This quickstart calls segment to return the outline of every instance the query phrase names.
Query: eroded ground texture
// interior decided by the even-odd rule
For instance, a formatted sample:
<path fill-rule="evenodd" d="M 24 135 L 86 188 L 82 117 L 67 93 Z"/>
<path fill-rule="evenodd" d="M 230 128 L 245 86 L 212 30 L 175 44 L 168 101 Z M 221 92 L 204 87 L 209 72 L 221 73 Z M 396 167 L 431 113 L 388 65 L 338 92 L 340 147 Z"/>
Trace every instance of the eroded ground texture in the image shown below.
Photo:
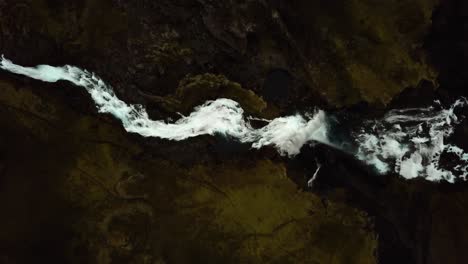
<path fill-rule="evenodd" d="M 395 176 L 377 176 L 353 158 L 325 146 L 304 149 L 294 160 L 279 156 L 274 149 L 254 150 L 221 137 L 203 136 L 179 142 L 146 138 L 126 133 L 119 122 L 110 116 L 98 114 L 85 92 L 65 82 L 47 84 L 2 72 L 0 78 L 0 263 L 394 263 L 463 263 L 467 261 L 468 231 L 468 193 L 467 184 L 430 183 L 420 179 L 408 181 Z M 429 103 L 436 97 L 447 101 L 466 93 L 468 63 L 467 42 L 468 5 L 462 0 L 350 0 L 345 1 L 305 0 L 286 1 L 266 0 L 148 0 L 132 1 L 110 0 L 0 0 L 0 52 L 22 65 L 50 64 L 54 65 L 73 64 L 95 72 L 114 87 L 118 96 L 128 102 L 145 104 L 154 119 L 175 118 L 207 100 L 222 97 L 236 99 L 249 114 L 264 118 L 272 118 L 316 107 L 355 116 L 376 116 L 391 107 Z M 455 133 L 456 139 L 467 147 L 468 125 L 462 124 Z M 321 174 L 311 189 L 306 185 L 316 169 L 316 159 L 322 163 Z"/>

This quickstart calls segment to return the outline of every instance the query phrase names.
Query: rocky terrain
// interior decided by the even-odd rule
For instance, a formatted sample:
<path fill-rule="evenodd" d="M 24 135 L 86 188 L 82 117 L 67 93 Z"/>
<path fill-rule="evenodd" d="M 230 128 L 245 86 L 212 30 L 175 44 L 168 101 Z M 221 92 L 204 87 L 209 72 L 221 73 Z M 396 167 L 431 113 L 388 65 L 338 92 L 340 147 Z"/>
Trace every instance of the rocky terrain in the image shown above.
<path fill-rule="evenodd" d="M 46 84 L 23 77 L 0 72 L 0 202 L 3 212 L 0 222 L 0 263 L 464 263 L 467 258 L 468 187 L 466 183 L 434 183 L 419 179 L 408 181 L 395 175 L 379 176 L 353 158 L 325 146 L 307 147 L 294 159 L 282 157 L 273 149 L 250 150 L 248 146 L 217 137 L 202 136 L 178 142 L 148 138 L 126 133 L 119 122 L 109 115 L 98 114 L 87 93 L 65 82 Z M 322 1 L 231 0 L 227 1 L 195 0 L 122 1 L 118 0 L 0 0 L 0 52 L 22 65 L 76 65 L 95 72 L 114 87 L 118 96 L 128 102 L 145 104 L 154 119 L 176 118 L 204 101 L 221 97 L 236 99 L 249 114 L 265 118 L 271 118 L 317 107 L 348 116 L 350 120 L 378 116 L 389 108 L 429 104 L 433 100 L 449 101 L 466 94 L 468 61 L 467 42 L 468 5 L 460 0 L 392 0 L 383 2 L 374 0 Z M 462 123 L 455 132 L 454 139 L 467 148 L 468 123 Z M 316 170 L 316 159 L 324 165 L 312 189 L 306 183 Z"/>

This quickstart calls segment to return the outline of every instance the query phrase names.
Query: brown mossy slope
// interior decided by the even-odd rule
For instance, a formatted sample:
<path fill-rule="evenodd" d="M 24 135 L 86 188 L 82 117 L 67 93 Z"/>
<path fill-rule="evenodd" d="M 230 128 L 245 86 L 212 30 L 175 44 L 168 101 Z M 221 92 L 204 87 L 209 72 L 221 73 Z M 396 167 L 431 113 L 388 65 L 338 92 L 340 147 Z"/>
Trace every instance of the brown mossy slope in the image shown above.
<path fill-rule="evenodd" d="M 389 1 L 353 0 L 336 2 L 324 1 L 297 1 L 280 4 L 279 9 L 291 34 L 296 40 L 298 51 L 303 53 L 305 73 L 310 76 L 311 86 L 320 91 L 332 104 L 343 105 L 348 105 L 361 101 L 379 104 L 386 104 L 397 94 L 407 87 L 414 87 L 423 79 L 434 80 L 435 74 L 427 62 L 426 56 L 422 48 L 423 40 L 430 27 L 432 12 L 438 1 Z"/>
<path fill-rule="evenodd" d="M 165 110 L 171 112 L 178 112 L 189 113 L 193 108 L 202 104 L 209 100 L 214 100 L 220 98 L 226 98 L 234 100 L 239 103 L 248 114 L 254 114 L 260 117 L 267 106 L 266 102 L 260 97 L 250 90 L 242 88 L 240 84 L 229 80 L 225 76 L 206 73 L 198 75 L 187 75 L 180 81 L 175 93 L 164 97 L 155 95 L 151 95 L 141 92 L 141 95 L 151 102 L 157 103 Z"/>
<path fill-rule="evenodd" d="M 259 0 L 222 2 L 194 0 L 162 1 L 118 1 L 107 0 L 85 1 L 24 0 L 1 2 L 0 46 L 3 53 L 21 63 L 32 64 L 41 63 L 76 64 L 94 71 L 116 86 L 118 92 L 128 100 L 142 101 L 139 91 L 158 96 L 173 94 L 181 81 L 186 75 L 199 76 L 206 73 L 224 75 L 228 79 L 261 96 L 264 92 L 263 83 L 273 69 L 283 69 L 292 75 L 291 86 L 277 88 L 290 90 L 287 98 L 281 98 L 289 105 L 320 104 L 335 107 L 352 105 L 361 102 L 384 105 L 405 88 L 416 86 L 422 80 L 435 81 L 435 73 L 428 64 L 422 44 L 431 23 L 431 14 L 438 0 L 396 1 L 355 0 L 334 2 L 317 0 L 288 2 Z M 222 90 L 215 95 L 222 96 Z"/>
<path fill-rule="evenodd" d="M 135 137 L 128 134 L 110 117 L 77 112 L 60 97 L 57 87 L 43 86 L 35 82 L 31 85 L 19 85 L 4 80 L 0 84 L 0 115 L 2 122 L 8 122 L 8 127 L 0 131 L 0 162 L 1 182 L 0 203 L 6 214 L 0 219 L 0 256 L 13 263 L 28 263 L 34 261 L 55 263 L 177 263 L 375 263 L 376 236 L 369 228 L 370 220 L 364 213 L 340 203 L 323 203 L 319 196 L 301 191 L 287 176 L 284 164 L 261 158 L 243 157 L 215 162 L 200 160 L 196 163 L 182 166 L 176 161 L 167 158 L 148 155 Z M 169 143 L 181 153 L 194 141 Z M 200 144 L 208 144 L 202 138 Z"/>

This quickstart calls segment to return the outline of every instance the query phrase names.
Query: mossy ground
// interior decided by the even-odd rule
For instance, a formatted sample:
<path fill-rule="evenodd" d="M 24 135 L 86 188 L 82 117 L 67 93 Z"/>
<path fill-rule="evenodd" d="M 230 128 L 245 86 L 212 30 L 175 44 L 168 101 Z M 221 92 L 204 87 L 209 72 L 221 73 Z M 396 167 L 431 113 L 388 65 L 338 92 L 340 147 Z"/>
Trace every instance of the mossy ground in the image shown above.
<path fill-rule="evenodd" d="M 438 3 L 437 1 L 391 1 L 379 2 L 364 0 L 352 0 L 339 4 L 320 1 L 298 2 L 294 4 L 284 6 L 285 21 L 291 21 L 289 25 L 293 34 L 299 41 L 299 48 L 308 60 L 304 70 L 312 77 L 311 85 L 334 105 L 341 106 L 351 105 L 360 102 L 365 102 L 376 105 L 385 105 L 405 88 L 414 87 L 423 79 L 435 82 L 435 74 L 428 62 L 422 47 L 423 41 L 430 27 L 432 11 Z M 291 20 L 292 16 L 301 17 L 295 21 Z M 300 13 L 292 13 L 294 9 Z"/>
<path fill-rule="evenodd" d="M 2 160 L 1 165 L 8 168 L 1 178 L 7 184 L 0 200 L 4 208 L 10 208 L 1 222 L 0 228 L 9 232 L 1 232 L 2 248 L 14 248 L 28 240 L 32 240 L 30 248 L 24 249 L 21 254 L 28 254 L 32 250 L 42 250 L 41 261 L 54 258 L 73 263 L 192 263 L 375 263 L 376 236 L 368 227 L 370 220 L 363 212 L 339 203 L 329 203 L 326 207 L 318 196 L 302 191 L 288 178 L 284 164 L 265 159 L 245 160 L 241 157 L 216 163 L 202 162 L 188 166 L 182 166 L 164 157 L 150 158 L 142 156 L 144 149 L 135 136 L 128 135 L 112 118 L 77 112 L 67 105 L 53 89 L 34 83 L 33 87 L 13 85 L 9 80 L 1 83 L 0 96 L 1 118 L 9 123 L 7 131 L 1 131 Z M 60 247 L 52 250 L 45 240 L 60 240 Z M 171 143 L 182 152 L 189 141 Z M 10 251 L 2 253 L 14 261 L 22 258 Z"/>
<path fill-rule="evenodd" d="M 284 3 L 272 1 L 256 2 L 230 1 L 226 6 L 210 1 L 164 1 L 153 3 L 146 1 L 139 3 L 105 0 L 76 0 L 65 3 L 51 0 L 39 0 L 2 4 L 2 29 L 5 53 L 13 55 L 23 61 L 31 60 L 16 50 L 32 49 L 34 41 L 37 52 L 33 57 L 39 63 L 75 63 L 97 71 L 108 80 L 119 83 L 121 93 L 134 100 L 139 90 L 158 96 L 173 94 L 179 82 L 187 75 L 208 77 L 204 73 L 211 73 L 215 76 L 222 75 L 261 96 L 263 80 L 270 70 L 277 68 L 287 70 L 293 77 L 290 98 L 286 98 L 289 104 L 317 102 L 319 94 L 329 107 L 340 107 L 365 102 L 375 106 L 383 106 L 404 89 L 417 86 L 422 80 L 428 80 L 436 85 L 436 74 L 428 62 L 423 43 L 430 26 L 432 12 L 438 0 L 398 1 L 389 1 L 378 3 L 372 0 L 358 0 L 346 1 L 338 4 L 319 0 Z M 19 14 L 16 18 L 9 17 L 9 13 Z"/>
<path fill-rule="evenodd" d="M 36 82 L 19 86 L 19 82 L 2 78 L 0 93 L 0 116 L 5 129 L 0 130 L 0 149 L 1 202 L 9 216 L 1 219 L 2 254 L 14 262 L 47 261 L 85 263 L 172 263 L 265 262 L 288 263 L 374 263 L 375 235 L 368 227 L 369 218 L 360 211 L 339 203 L 324 204 L 318 196 L 298 190 L 285 173 L 284 164 L 264 158 L 241 155 L 221 158 L 207 147 L 209 140 L 203 137 L 182 142 L 162 142 L 126 134 L 118 122 L 108 116 L 96 116 L 87 95 L 68 88 L 54 93 L 62 84 L 43 86 Z M 164 118 L 179 111 L 185 112 L 208 99 L 225 97 L 237 100 L 248 114 L 273 118 L 302 106 L 342 107 L 364 102 L 376 106 L 383 106 L 404 89 L 415 86 L 422 80 L 435 81 L 435 73 L 428 63 L 422 46 L 436 1 L 416 0 L 391 1 L 357 0 L 337 2 L 327 1 L 223 1 L 168 0 L 154 1 L 79 0 L 68 1 L 46 0 L 0 1 L 0 44 L 6 56 L 21 64 L 75 64 L 96 72 L 114 87 L 120 97 L 128 102 L 148 104 L 150 115 Z M 272 69 L 281 69 L 292 76 L 287 97 L 281 105 L 262 99 L 263 83 Z M 145 155 L 156 150 L 156 155 Z"/>

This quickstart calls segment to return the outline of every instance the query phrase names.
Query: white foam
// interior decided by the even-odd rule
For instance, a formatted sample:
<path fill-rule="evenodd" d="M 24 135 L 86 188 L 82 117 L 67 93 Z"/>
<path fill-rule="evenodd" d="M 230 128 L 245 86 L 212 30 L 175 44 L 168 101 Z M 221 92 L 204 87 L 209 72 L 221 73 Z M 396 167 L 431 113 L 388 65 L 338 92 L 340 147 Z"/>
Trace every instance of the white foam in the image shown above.
<path fill-rule="evenodd" d="M 313 187 L 314 183 L 314 182 L 316 179 L 320 170 L 322 165 L 317 161 L 316 162 L 317 167 L 316 170 L 313 175 L 308 181 L 307 183 L 308 187 Z"/>
<path fill-rule="evenodd" d="M 268 124 L 260 129 L 254 129 L 244 117 L 244 112 L 238 103 L 232 100 L 223 98 L 212 101 L 208 101 L 202 105 L 195 108 L 189 116 L 184 116 L 172 124 L 163 121 L 150 119 L 144 107 L 140 105 L 128 104 L 118 98 L 111 87 L 94 74 L 74 66 L 68 66 L 57 67 L 46 65 L 41 65 L 34 67 L 24 67 L 13 63 L 2 56 L 0 63 L 0 68 L 18 74 L 46 82 L 56 82 L 63 79 L 86 89 L 94 101 L 99 112 L 111 114 L 120 120 L 127 131 L 139 134 L 145 137 L 156 137 L 171 140 L 181 140 L 202 135 L 209 135 L 220 134 L 231 137 L 245 143 L 252 143 L 252 147 L 257 149 L 266 146 L 274 146 L 283 155 L 293 156 L 299 153 L 301 147 L 308 142 L 314 141 L 329 144 L 325 111 L 318 110 L 311 116 L 296 115 L 267 120 Z"/>
<path fill-rule="evenodd" d="M 454 128 L 461 120 L 454 112 L 456 108 L 463 107 L 468 104 L 467 99 L 461 98 L 449 107 L 438 110 L 434 107 L 399 109 L 391 110 L 380 120 L 370 121 L 353 135 L 359 148 L 355 156 L 374 167 L 382 174 L 392 171 L 408 179 L 422 177 L 430 181 L 438 181 L 445 180 L 452 183 L 457 179 L 465 180 L 468 175 L 468 155 L 463 149 L 445 142 L 448 137 L 453 134 Z M 443 153 L 454 153 L 457 158 L 455 167 L 449 168 L 441 168 L 440 163 L 440 158 Z"/>
<path fill-rule="evenodd" d="M 419 174 L 424 168 L 422 164 L 422 159 L 423 159 L 420 153 L 416 152 L 411 154 L 410 158 L 404 159 L 406 160 L 401 161 L 400 166 L 400 175 L 408 179 L 416 178 Z"/>

